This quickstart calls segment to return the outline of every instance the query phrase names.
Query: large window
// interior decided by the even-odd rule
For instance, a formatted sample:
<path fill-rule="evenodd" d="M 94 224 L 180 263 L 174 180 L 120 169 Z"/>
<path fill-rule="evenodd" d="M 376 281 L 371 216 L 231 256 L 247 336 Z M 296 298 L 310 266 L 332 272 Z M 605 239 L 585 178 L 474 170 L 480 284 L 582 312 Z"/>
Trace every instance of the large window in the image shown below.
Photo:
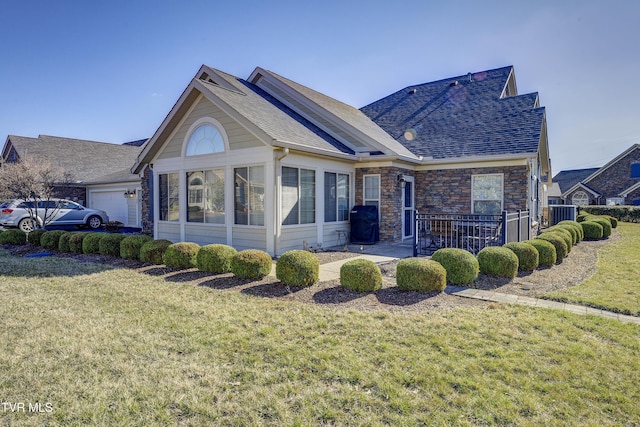
<path fill-rule="evenodd" d="M 186 153 L 187 156 L 191 156 L 215 153 L 224 151 L 224 142 L 222 136 L 216 127 L 209 124 L 204 124 L 197 127 L 190 136 L 187 144 Z"/>
<path fill-rule="evenodd" d="M 162 221 L 179 221 L 179 177 L 177 173 L 159 174 L 159 219 Z"/>
<path fill-rule="evenodd" d="M 286 167 L 282 166 L 282 205 L 283 225 L 304 224 L 308 224 L 315 223 L 315 171 L 311 170 Z"/>
<path fill-rule="evenodd" d="M 187 192 L 188 196 L 187 217 L 187 222 L 195 222 L 215 224 L 225 224 L 224 170 L 220 169 L 209 170 L 189 172 L 186 174 Z"/>
<path fill-rule="evenodd" d="M 488 174 L 484 175 L 472 175 L 472 209 L 474 214 L 497 215 L 501 213 L 503 201 L 503 174 Z"/>
<path fill-rule="evenodd" d="M 589 203 L 589 198 L 585 191 L 579 190 L 574 193 L 572 197 L 572 204 L 578 206 L 587 206 Z"/>
<path fill-rule="evenodd" d="M 350 178 L 348 174 L 344 174 L 325 172 L 324 177 L 324 201 L 325 205 L 324 214 L 324 222 L 347 221 L 349 218 Z"/>
<path fill-rule="evenodd" d="M 373 205 L 377 207 L 379 212 L 380 204 L 380 175 L 364 175 L 364 205 Z"/>
<path fill-rule="evenodd" d="M 264 166 L 255 166 L 251 167 L 234 168 L 235 206 L 235 224 L 244 225 L 264 225 L 264 201 L 265 175 Z"/>

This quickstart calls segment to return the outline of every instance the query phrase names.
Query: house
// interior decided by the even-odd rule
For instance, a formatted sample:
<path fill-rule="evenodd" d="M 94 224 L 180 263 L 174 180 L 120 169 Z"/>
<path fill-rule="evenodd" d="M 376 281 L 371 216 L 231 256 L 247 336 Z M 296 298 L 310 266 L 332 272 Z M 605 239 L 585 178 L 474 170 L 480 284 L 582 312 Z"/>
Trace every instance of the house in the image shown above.
<path fill-rule="evenodd" d="M 590 205 L 640 205 L 640 144 L 635 144 L 600 168 L 594 168 L 562 171 L 553 177 L 553 182 L 558 184 L 560 190 L 559 203 L 581 206 Z"/>
<path fill-rule="evenodd" d="M 15 162 L 26 157 L 45 159 L 71 174 L 74 185 L 59 186 L 56 190 L 56 196 L 76 201 L 88 207 L 106 211 L 110 220 L 122 222 L 126 226 L 141 227 L 141 201 L 139 196 L 141 192 L 141 180 L 139 176 L 131 173 L 130 168 L 137 158 L 145 140 L 129 142 L 122 145 L 44 135 L 33 138 L 14 135 L 8 135 L 2 150 L 2 162 Z"/>
<path fill-rule="evenodd" d="M 379 239 L 395 243 L 414 237 L 413 211 L 486 214 L 509 210 L 531 210 L 533 218 L 540 218 L 545 178 L 550 176 L 545 110 L 539 106 L 538 94 L 518 95 L 514 70 L 511 66 L 405 88 L 359 110 L 258 66 L 246 80 L 206 66 L 201 67 L 142 151 L 130 172 L 143 175 L 143 223 L 158 238 L 201 243 L 226 243 L 239 249 L 258 248 L 275 255 L 304 246 L 328 247 L 344 243 L 350 229 L 349 216 L 353 205 L 375 205 L 379 211 Z"/>

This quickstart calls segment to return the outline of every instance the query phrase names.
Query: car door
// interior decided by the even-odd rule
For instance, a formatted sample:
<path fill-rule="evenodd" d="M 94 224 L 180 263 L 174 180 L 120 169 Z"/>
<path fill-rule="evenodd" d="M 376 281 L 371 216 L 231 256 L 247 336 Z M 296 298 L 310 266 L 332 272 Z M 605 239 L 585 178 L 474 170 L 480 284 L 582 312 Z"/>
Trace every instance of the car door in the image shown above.
<path fill-rule="evenodd" d="M 79 205 L 71 201 L 65 200 L 61 200 L 58 204 L 58 211 L 56 215 L 55 223 L 59 225 L 68 224 L 82 224 L 84 220 L 84 215 L 83 208 Z"/>

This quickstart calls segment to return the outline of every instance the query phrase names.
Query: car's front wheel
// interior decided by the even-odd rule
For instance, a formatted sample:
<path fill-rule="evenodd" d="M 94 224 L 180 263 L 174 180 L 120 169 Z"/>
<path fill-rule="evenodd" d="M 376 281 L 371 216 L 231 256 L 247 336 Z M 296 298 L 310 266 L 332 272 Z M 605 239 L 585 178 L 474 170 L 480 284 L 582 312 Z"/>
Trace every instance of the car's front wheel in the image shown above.
<path fill-rule="evenodd" d="M 100 217 L 96 216 L 90 216 L 87 221 L 87 226 L 92 229 L 97 229 L 101 227 L 102 223 L 102 221 Z"/>
<path fill-rule="evenodd" d="M 18 224 L 18 228 L 24 232 L 27 233 L 34 231 L 36 228 L 36 222 L 34 219 L 30 218 L 25 218 L 21 220 L 20 220 Z"/>

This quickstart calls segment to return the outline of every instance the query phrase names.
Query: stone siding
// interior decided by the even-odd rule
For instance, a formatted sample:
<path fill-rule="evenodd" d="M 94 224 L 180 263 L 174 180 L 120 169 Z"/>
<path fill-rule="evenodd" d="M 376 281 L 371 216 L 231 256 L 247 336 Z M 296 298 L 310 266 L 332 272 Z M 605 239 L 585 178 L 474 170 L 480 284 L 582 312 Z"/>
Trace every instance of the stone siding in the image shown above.
<path fill-rule="evenodd" d="M 148 166 L 145 170 L 141 183 L 141 213 L 142 233 L 153 234 L 154 230 L 154 225 L 152 207 L 153 202 L 152 182 L 153 170 Z"/>
<path fill-rule="evenodd" d="M 608 168 L 603 172 L 585 184 L 591 188 L 598 192 L 601 196 L 597 203 L 601 205 L 606 204 L 606 198 L 619 197 L 620 193 L 637 183 L 640 179 L 636 178 L 631 178 L 631 164 L 640 162 L 640 148 L 636 148 Z M 633 198 L 627 196 L 626 204 L 632 204 Z M 571 203 L 571 199 L 569 196 L 566 203 Z M 596 202 L 590 200 L 594 205 Z"/>

